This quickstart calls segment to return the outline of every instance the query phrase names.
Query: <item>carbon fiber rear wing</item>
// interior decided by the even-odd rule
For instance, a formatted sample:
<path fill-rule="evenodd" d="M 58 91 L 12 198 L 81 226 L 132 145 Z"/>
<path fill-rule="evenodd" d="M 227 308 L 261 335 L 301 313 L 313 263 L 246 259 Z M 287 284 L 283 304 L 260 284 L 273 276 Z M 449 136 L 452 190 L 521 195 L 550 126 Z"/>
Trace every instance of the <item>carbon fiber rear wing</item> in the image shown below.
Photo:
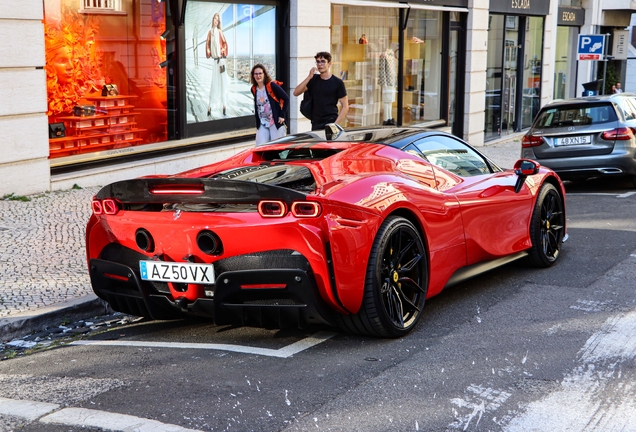
<path fill-rule="evenodd" d="M 111 198 L 125 204 L 130 203 L 189 203 L 193 204 L 204 203 L 257 203 L 262 200 L 282 200 L 289 205 L 294 201 L 300 201 L 305 200 L 307 195 L 297 191 L 282 187 L 247 181 L 238 180 L 189 178 L 147 178 L 121 181 L 113 183 L 104 187 L 97 193 L 96 198 L 101 200 Z"/>

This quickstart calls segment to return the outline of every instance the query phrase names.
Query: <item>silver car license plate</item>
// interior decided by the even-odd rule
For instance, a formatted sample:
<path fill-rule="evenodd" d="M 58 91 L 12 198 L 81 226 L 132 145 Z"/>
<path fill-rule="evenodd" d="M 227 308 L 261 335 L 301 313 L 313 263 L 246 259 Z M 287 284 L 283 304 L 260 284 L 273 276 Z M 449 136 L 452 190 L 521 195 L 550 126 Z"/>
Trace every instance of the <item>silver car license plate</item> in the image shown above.
<path fill-rule="evenodd" d="M 180 283 L 213 284 L 215 281 L 215 274 L 213 264 L 179 263 L 175 262 L 153 261 L 139 261 L 142 280 Z"/>
<path fill-rule="evenodd" d="M 559 138 L 555 138 L 555 146 L 579 145 L 582 144 L 591 144 L 592 138 L 590 135 L 584 135 L 580 136 L 575 136 Z"/>

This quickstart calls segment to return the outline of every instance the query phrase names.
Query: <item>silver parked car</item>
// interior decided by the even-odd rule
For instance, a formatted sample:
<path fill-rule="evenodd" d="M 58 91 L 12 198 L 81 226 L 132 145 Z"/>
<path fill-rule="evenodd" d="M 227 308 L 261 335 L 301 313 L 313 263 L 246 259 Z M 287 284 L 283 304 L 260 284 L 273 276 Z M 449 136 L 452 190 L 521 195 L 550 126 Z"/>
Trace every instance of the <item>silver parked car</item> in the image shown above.
<path fill-rule="evenodd" d="M 541 108 L 528 132 L 522 140 L 521 157 L 535 160 L 557 172 L 563 180 L 574 180 L 605 176 L 629 176 L 636 187 L 636 94 L 623 93 L 604 96 L 595 96 L 553 101 Z"/>

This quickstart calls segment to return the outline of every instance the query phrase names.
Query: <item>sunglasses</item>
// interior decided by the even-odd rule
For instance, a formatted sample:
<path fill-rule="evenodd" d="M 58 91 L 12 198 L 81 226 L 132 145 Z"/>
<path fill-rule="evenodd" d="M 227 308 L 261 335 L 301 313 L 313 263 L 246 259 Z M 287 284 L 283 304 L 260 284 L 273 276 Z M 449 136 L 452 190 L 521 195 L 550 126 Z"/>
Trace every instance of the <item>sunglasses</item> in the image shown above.
<path fill-rule="evenodd" d="M 316 60 L 316 64 L 325 64 L 329 62 L 326 60 Z"/>

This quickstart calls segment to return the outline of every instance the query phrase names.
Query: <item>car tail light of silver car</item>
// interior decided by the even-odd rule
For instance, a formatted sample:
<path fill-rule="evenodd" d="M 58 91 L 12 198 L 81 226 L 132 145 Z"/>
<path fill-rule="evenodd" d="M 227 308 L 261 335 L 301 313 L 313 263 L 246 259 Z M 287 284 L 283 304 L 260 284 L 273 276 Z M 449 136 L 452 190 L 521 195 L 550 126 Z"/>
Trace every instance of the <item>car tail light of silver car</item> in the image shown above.
<path fill-rule="evenodd" d="M 604 140 L 608 140 L 612 141 L 617 140 L 629 140 L 635 137 L 636 131 L 634 128 L 624 127 L 620 127 L 622 128 L 617 128 L 610 131 L 606 131 L 602 133 L 602 137 Z"/>
<path fill-rule="evenodd" d="M 522 140 L 522 148 L 536 147 L 542 145 L 544 142 L 543 138 L 539 136 L 527 135 L 525 135 Z"/>
<path fill-rule="evenodd" d="M 92 204 L 92 209 L 95 215 L 99 215 L 103 214 L 110 215 L 114 215 L 118 213 L 119 207 L 116 201 L 112 199 L 107 199 L 103 200 L 93 199 Z"/>

